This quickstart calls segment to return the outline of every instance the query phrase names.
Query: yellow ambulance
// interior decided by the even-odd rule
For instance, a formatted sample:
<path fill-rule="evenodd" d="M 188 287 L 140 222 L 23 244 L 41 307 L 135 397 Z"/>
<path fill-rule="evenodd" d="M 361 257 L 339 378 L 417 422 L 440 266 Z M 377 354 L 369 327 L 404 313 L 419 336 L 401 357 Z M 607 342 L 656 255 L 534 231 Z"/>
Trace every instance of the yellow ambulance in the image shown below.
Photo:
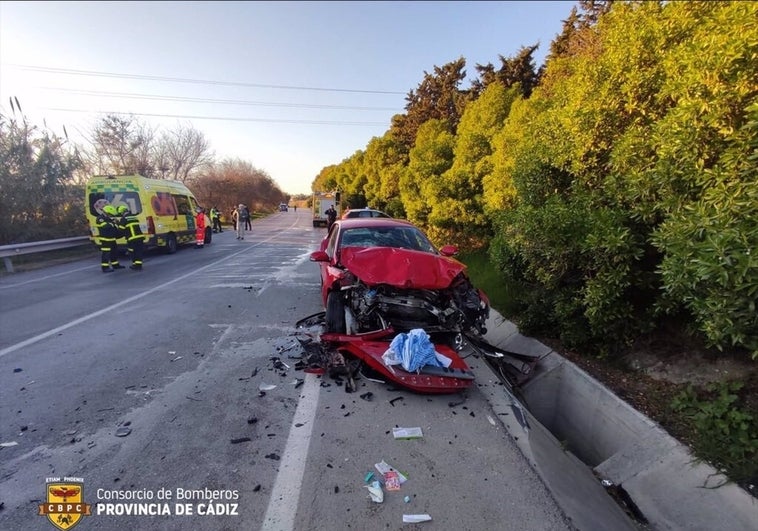
<path fill-rule="evenodd" d="M 90 237 L 94 244 L 99 244 L 96 226 L 96 219 L 104 206 L 109 204 L 118 207 L 124 204 L 139 220 L 141 229 L 145 237 L 146 248 L 160 248 L 172 255 L 180 245 L 196 243 L 196 216 L 199 205 L 191 191 L 180 181 L 147 178 L 137 175 L 124 176 L 95 176 L 89 179 L 85 188 L 86 214 L 90 229 Z M 205 219 L 205 244 L 211 244 L 212 228 L 207 213 Z M 125 245 L 125 239 L 119 238 L 118 245 Z"/>

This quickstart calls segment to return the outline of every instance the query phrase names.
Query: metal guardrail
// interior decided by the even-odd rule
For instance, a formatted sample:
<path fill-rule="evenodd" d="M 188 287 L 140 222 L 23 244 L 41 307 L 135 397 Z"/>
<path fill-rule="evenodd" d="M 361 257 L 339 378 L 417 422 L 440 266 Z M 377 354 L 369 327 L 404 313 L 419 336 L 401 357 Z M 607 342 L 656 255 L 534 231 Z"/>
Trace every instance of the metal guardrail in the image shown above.
<path fill-rule="evenodd" d="M 0 256 L 4 261 L 6 270 L 10 273 L 14 272 L 11 257 L 16 256 L 80 246 L 90 243 L 90 236 L 82 236 L 80 237 L 74 237 L 43 241 L 0 246 Z"/>

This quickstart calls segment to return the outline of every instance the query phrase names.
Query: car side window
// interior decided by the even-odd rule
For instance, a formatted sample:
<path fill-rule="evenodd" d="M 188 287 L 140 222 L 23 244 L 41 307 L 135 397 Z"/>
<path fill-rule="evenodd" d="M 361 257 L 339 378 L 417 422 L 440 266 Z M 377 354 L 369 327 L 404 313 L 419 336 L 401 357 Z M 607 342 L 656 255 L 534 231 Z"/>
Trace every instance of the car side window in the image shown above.
<path fill-rule="evenodd" d="M 329 238 L 325 252 L 329 257 L 333 257 L 335 251 L 338 234 L 338 225 L 333 225 L 331 233 L 329 236 Z"/>

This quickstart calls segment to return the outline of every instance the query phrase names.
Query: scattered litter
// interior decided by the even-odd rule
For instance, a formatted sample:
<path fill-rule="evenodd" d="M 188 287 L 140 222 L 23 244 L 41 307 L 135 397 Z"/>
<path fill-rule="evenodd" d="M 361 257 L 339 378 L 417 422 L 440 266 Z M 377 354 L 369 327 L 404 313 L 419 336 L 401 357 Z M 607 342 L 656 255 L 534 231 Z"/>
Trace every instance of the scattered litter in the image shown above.
<path fill-rule="evenodd" d="M 203 400 L 195 398 L 188 396 L 187 396 L 184 398 L 194 401 L 201 401 Z"/>
<path fill-rule="evenodd" d="M 259 386 L 259 391 L 268 391 L 272 390 L 276 388 L 276 385 L 261 383 Z"/>
<path fill-rule="evenodd" d="M 271 453 L 266 455 L 265 458 L 275 460 L 277 461 L 281 459 L 279 455 L 275 453 Z"/>
<path fill-rule="evenodd" d="M 488 414 L 487 417 L 488 420 L 492 426 L 496 426 L 497 425 L 494 419 Z"/>
<path fill-rule="evenodd" d="M 239 437 L 241 438 L 236 438 L 230 439 L 230 443 L 233 444 L 238 444 L 244 442 L 250 442 L 252 438 L 248 437 Z"/>
<path fill-rule="evenodd" d="M 168 353 L 172 355 L 177 353 L 175 352 L 177 351 L 168 351 Z"/>
<path fill-rule="evenodd" d="M 115 435 L 117 437 L 124 437 L 128 436 L 131 432 L 132 430 L 126 426 L 122 426 L 117 429 Z"/>
<path fill-rule="evenodd" d="M 419 427 L 406 428 L 398 427 L 393 429 L 393 437 L 396 439 L 409 439 L 422 438 L 423 436 L 422 429 Z"/>
<path fill-rule="evenodd" d="M 393 471 L 397 473 L 401 485 L 407 481 L 407 477 L 403 475 L 403 474 L 393 467 L 392 467 L 387 463 L 383 460 L 379 463 L 375 463 L 375 467 L 380 474 L 384 477 L 387 473 Z"/>
<path fill-rule="evenodd" d="M 336 486 L 334 488 L 334 493 L 337 494 L 339 493 L 339 488 L 340 487 Z"/>
<path fill-rule="evenodd" d="M 407 503 L 409 503 L 411 500 L 410 496 L 406 495 L 404 498 L 404 502 Z"/>
<path fill-rule="evenodd" d="M 371 401 L 373 397 L 373 393 L 371 392 L 367 392 L 359 396 L 361 397 L 359 398 L 363 399 L 367 401 Z"/>
<path fill-rule="evenodd" d="M 259 492 L 261 488 L 261 486 L 262 485 L 258 484 L 253 488 L 253 492 Z"/>
<path fill-rule="evenodd" d="M 22 369 L 20 368 L 14 368 L 13 372 L 15 373 L 22 372 Z"/>
<path fill-rule="evenodd" d="M 247 423 L 250 424 L 254 424 L 258 422 L 258 418 L 256 417 L 251 417 L 247 419 Z"/>
<path fill-rule="evenodd" d="M 370 485 L 363 486 L 368 489 L 370 497 L 374 502 L 379 503 L 383 503 L 383 492 L 380 485 L 379 481 L 375 481 Z"/>
<path fill-rule="evenodd" d="M 612 481 L 605 479 L 604 478 L 601 482 L 602 486 L 608 488 L 608 487 L 612 487 L 614 485 Z"/>
<path fill-rule="evenodd" d="M 371 481 L 374 476 L 374 473 L 372 472 L 368 472 L 365 477 L 364 480 L 364 482 L 369 483 L 367 482 Z"/>
<path fill-rule="evenodd" d="M 0 443 L 0 447 L 4 448 L 6 447 L 10 447 L 18 445 L 19 444 L 15 441 L 10 441 L 12 442 L 8 442 Z"/>
<path fill-rule="evenodd" d="M 462 400 L 457 402 L 452 402 L 452 401 L 448 403 L 448 406 L 452 408 L 453 407 L 455 407 L 464 404 L 465 402 L 466 401 Z"/>
<path fill-rule="evenodd" d="M 397 397 L 393 399 L 389 400 L 389 403 L 394 407 L 396 401 L 399 401 L 404 400 L 404 397 L 400 396 L 402 397 Z"/>
<path fill-rule="evenodd" d="M 432 520 L 431 516 L 427 514 L 403 514 L 403 523 L 417 523 L 424 522 Z"/>
<path fill-rule="evenodd" d="M 298 388 L 304 384 L 304 379 L 297 378 L 293 383 L 295 388 Z"/>
<path fill-rule="evenodd" d="M 172 362 L 176 361 L 183 358 L 181 357 L 183 356 L 177 356 L 177 357 L 170 360 Z"/>
<path fill-rule="evenodd" d="M 400 482 L 398 472 L 390 470 L 385 475 L 384 473 L 385 487 L 388 491 L 395 491 L 400 490 Z"/>

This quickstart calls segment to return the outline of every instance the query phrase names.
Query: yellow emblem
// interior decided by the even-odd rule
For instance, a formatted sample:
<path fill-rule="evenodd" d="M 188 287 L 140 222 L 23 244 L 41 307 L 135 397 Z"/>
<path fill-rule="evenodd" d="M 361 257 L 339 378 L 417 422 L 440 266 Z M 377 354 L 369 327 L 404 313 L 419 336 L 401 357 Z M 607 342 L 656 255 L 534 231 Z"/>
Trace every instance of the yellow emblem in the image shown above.
<path fill-rule="evenodd" d="M 46 515 L 49 521 L 56 527 L 64 531 L 72 528 L 81 521 L 82 516 L 87 515 L 91 515 L 91 505 L 83 502 L 83 483 L 46 483 L 47 490 L 46 503 L 39 505 L 39 515 Z"/>

